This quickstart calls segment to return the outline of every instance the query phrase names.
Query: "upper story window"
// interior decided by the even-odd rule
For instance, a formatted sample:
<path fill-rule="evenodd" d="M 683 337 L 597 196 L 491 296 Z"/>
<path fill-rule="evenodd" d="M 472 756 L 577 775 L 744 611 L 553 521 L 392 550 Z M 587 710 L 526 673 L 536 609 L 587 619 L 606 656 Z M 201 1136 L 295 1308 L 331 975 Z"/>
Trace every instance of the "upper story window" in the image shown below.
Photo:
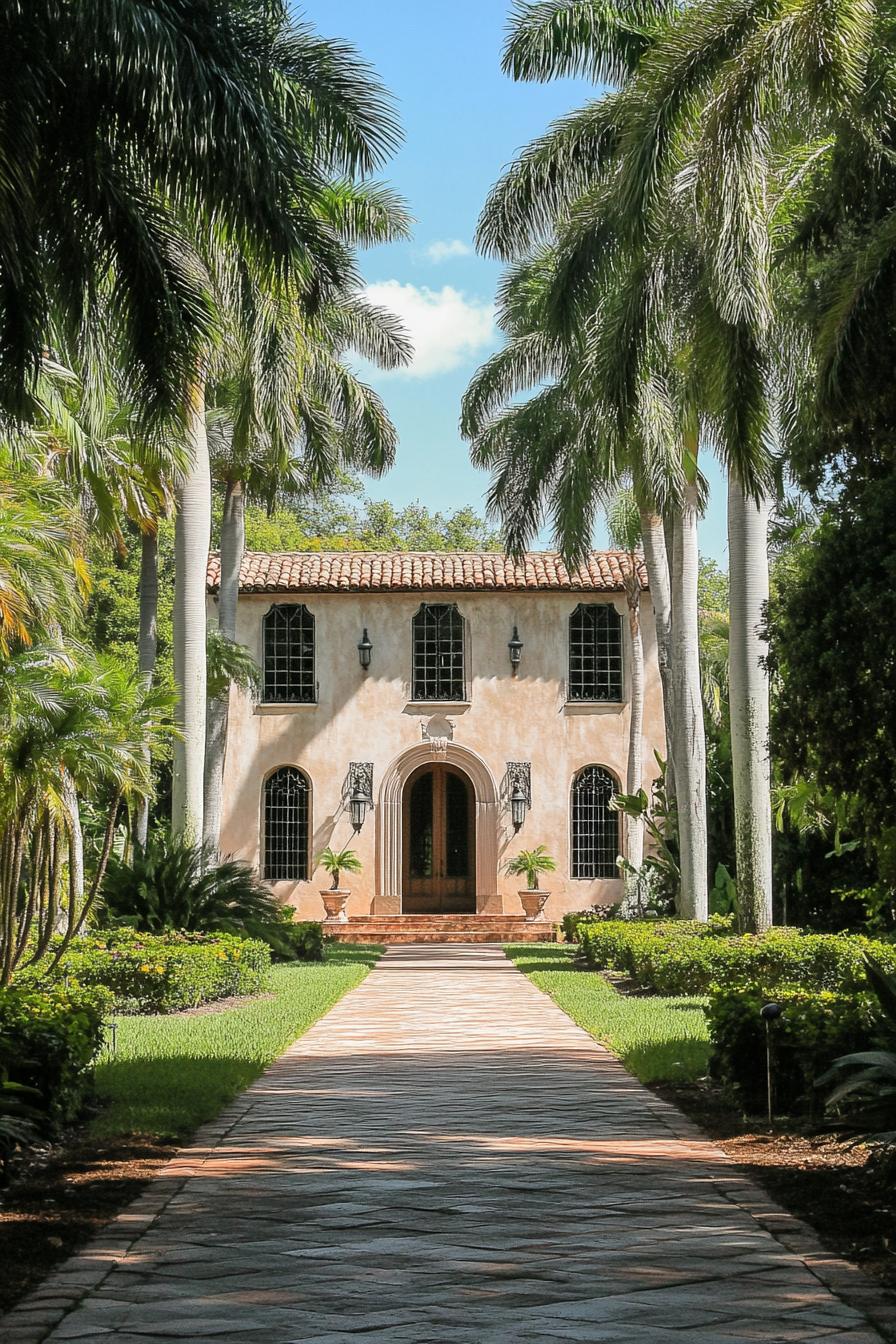
<path fill-rule="evenodd" d="M 412 699 L 422 701 L 461 701 L 465 699 L 464 621 L 454 604 L 423 604 L 413 619 Z"/>
<path fill-rule="evenodd" d="M 610 808 L 610 803 L 617 790 L 616 782 L 608 770 L 598 765 L 590 765 L 578 772 L 573 782 L 571 804 L 571 876 L 575 879 L 615 878 L 619 876 L 617 861 L 619 850 L 619 814 Z"/>
<path fill-rule="evenodd" d="M 317 699 L 315 672 L 315 619 L 302 604 L 274 605 L 263 619 L 263 700 L 272 703 L 313 703 Z"/>
<path fill-rule="evenodd" d="M 310 788 L 308 779 L 301 770 L 294 767 L 280 767 L 268 777 L 264 785 L 263 871 L 265 878 L 276 881 L 280 880 L 303 881 L 309 877 L 309 852 Z"/>
<path fill-rule="evenodd" d="M 569 623 L 569 664 L 568 697 L 569 701 L 622 702 L 623 696 L 622 618 L 612 604 L 580 604 L 571 615 Z"/>

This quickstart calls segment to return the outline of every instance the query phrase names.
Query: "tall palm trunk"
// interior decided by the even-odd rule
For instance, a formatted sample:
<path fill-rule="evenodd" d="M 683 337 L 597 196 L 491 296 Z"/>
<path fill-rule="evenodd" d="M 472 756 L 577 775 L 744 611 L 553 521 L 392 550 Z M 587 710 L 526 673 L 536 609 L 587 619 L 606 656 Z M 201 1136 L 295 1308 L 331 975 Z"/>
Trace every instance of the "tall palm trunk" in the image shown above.
<path fill-rule="evenodd" d="M 245 548 L 245 494 L 242 481 L 229 481 L 226 489 L 220 539 L 220 580 L 218 602 L 218 623 L 221 634 L 232 642 L 236 640 L 240 569 Z M 229 691 L 209 702 L 206 742 L 204 821 L 204 840 L 211 853 L 217 854 L 220 838 L 221 809 L 229 711 Z"/>
<path fill-rule="evenodd" d="M 631 795 L 637 794 L 642 786 L 643 769 L 642 750 L 644 700 L 644 656 L 640 614 L 641 592 L 636 556 L 632 554 L 625 580 L 626 596 L 628 609 L 631 651 L 631 683 L 629 741 L 626 780 L 626 792 Z M 633 869 L 640 870 L 643 860 L 644 838 L 644 819 L 639 816 L 625 816 L 626 858 Z M 627 879 L 626 904 L 637 906 L 637 878 L 629 872 Z"/>
<path fill-rule="evenodd" d="M 706 919 L 708 912 L 707 870 L 706 751 L 700 679 L 698 622 L 698 493 L 696 483 L 687 483 L 683 500 L 674 520 L 672 591 L 672 608 L 674 636 L 673 701 L 675 714 L 674 743 L 675 782 L 678 816 L 681 878 L 681 914 L 687 918 Z"/>
<path fill-rule="evenodd" d="M 673 742 L 675 727 L 673 668 L 674 657 L 671 588 L 671 579 L 663 520 L 660 516 L 647 510 L 640 509 L 641 533 L 655 623 L 657 654 L 662 692 L 666 747 L 666 795 L 669 803 L 674 805 L 674 753 Z"/>
<path fill-rule="evenodd" d="M 739 482 L 729 476 L 728 495 L 728 517 L 730 605 L 729 690 L 735 820 L 736 876 L 740 917 L 745 930 L 759 932 L 772 923 L 772 828 L 770 794 L 769 722 L 769 681 L 763 661 L 767 649 L 760 632 L 769 591 L 768 542 L 769 500 L 748 500 Z"/>
<path fill-rule="evenodd" d="M 211 488 L 203 384 L 197 381 L 190 395 L 187 430 L 190 465 L 178 489 L 175 540 L 175 587 L 173 631 L 175 683 L 178 697 L 176 715 L 179 737 L 175 740 L 172 794 L 172 830 L 190 843 L 201 843 L 203 835 L 203 808 L 206 723 L 206 578 L 211 526 Z"/>
<path fill-rule="evenodd" d="M 158 573 L 158 534 L 156 529 L 143 533 L 141 540 L 141 560 L 139 586 L 138 668 L 141 681 L 148 689 L 152 684 L 155 672 L 157 653 Z M 149 813 L 149 797 L 141 797 L 136 804 L 134 827 L 134 842 L 138 851 L 144 851 L 147 842 Z M 151 764 L 150 748 L 146 744 L 142 750 L 147 767 Z"/>

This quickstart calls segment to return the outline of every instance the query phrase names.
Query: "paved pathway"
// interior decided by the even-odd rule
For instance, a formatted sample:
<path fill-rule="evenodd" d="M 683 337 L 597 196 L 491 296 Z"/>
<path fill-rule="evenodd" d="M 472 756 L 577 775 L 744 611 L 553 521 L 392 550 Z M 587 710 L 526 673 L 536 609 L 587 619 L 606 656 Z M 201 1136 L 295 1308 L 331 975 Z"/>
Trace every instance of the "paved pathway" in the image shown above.
<path fill-rule="evenodd" d="M 181 1156 L 105 1240 L 65 1268 L 39 1297 L 10 1319 L 9 1341 L 29 1338 L 68 1291 L 88 1294 L 45 1338 L 141 1344 L 179 1339 L 230 1344 L 342 1344 L 352 1341 L 464 1344 L 562 1340 L 636 1344 L 785 1344 L 871 1344 L 880 1338 L 816 1276 L 804 1258 L 781 1245 L 769 1232 L 754 1188 L 676 1112 L 649 1093 L 511 966 L 497 946 L 399 947 L 240 1098 L 212 1131 Z M 138 1233 L 124 1259 L 114 1242 Z"/>

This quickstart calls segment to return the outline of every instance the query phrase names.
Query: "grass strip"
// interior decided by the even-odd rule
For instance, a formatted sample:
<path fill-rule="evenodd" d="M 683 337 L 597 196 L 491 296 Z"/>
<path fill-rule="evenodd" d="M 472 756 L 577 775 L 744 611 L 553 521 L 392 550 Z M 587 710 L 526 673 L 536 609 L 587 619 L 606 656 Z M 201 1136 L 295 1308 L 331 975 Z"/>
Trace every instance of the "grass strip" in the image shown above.
<path fill-rule="evenodd" d="M 688 1082 L 706 1074 L 710 1047 L 702 997 L 623 996 L 597 972 L 580 969 L 575 965 L 576 948 L 553 944 L 523 944 L 504 947 L 509 958 L 577 1024 L 606 1046 L 641 1082 L 667 1081 Z"/>
<path fill-rule="evenodd" d="M 96 1067 L 96 1090 L 102 1108 L 89 1126 L 91 1134 L 105 1138 L 133 1133 L 180 1141 L 213 1117 L 348 991 L 361 983 L 383 950 L 375 946 L 328 945 L 323 963 L 296 963 L 274 966 L 271 975 L 272 997 L 263 997 L 235 1008 L 193 1015 L 159 1015 L 118 1018 L 115 1054 L 104 1053 Z"/>

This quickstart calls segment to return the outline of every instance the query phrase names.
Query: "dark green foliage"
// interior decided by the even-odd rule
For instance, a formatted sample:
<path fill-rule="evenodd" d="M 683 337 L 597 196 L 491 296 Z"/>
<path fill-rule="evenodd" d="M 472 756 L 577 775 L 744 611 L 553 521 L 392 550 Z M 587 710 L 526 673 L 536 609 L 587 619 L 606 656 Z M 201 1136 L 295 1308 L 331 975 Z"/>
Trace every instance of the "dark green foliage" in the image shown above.
<path fill-rule="evenodd" d="M 867 959 L 867 976 L 878 1006 L 878 1032 L 880 1039 L 890 1049 L 864 1050 L 837 1058 L 831 1068 L 818 1081 L 819 1089 L 833 1085 L 825 1100 L 825 1105 L 837 1128 L 864 1136 L 865 1140 L 892 1148 L 896 1143 L 896 1055 L 892 1048 L 896 1041 L 896 976 L 870 955 Z"/>
<path fill-rule="evenodd" d="M 107 919 L 148 933 L 166 930 L 243 932 L 255 925 L 272 922 L 279 917 L 280 905 L 268 888 L 261 884 L 248 864 L 231 860 L 205 867 L 202 847 L 190 846 L 173 837 L 162 834 L 152 837 L 144 853 L 127 862 L 112 860 L 102 889 Z"/>
<path fill-rule="evenodd" d="M 587 910 L 567 913 L 562 917 L 561 925 L 566 943 L 578 943 L 580 939 L 580 926 L 616 919 L 620 907 L 617 903 L 609 906 L 597 906 Z"/>
<path fill-rule="evenodd" d="M 165 1013 L 181 1010 L 226 997 L 254 995 L 265 988 L 270 967 L 270 950 L 265 942 L 223 933 L 210 934 L 167 932 L 156 936 L 122 928 L 82 937 L 65 955 L 54 974 L 83 986 L 105 988 L 112 996 L 116 1012 L 128 1014 Z"/>
<path fill-rule="evenodd" d="M 828 510 L 808 544 L 799 548 L 780 571 L 769 615 L 772 666 L 777 684 L 772 735 L 785 777 L 810 776 L 835 794 L 851 799 L 850 818 L 854 834 L 862 837 L 876 857 L 879 879 L 892 888 L 896 879 L 896 661 L 893 657 L 891 632 L 896 626 L 896 477 L 847 484 L 837 504 Z M 839 881 L 863 886 L 862 875 L 842 874 Z"/>
<path fill-rule="evenodd" d="M 110 1007 L 110 996 L 104 990 L 77 986 L 67 988 L 60 984 L 40 987 L 18 984 L 0 991 L 0 1077 L 35 1091 L 25 1094 L 51 1130 L 74 1119 L 79 1113 L 92 1081 L 92 1064 L 103 1042 L 104 1022 Z"/>
<path fill-rule="evenodd" d="M 305 961 L 318 962 L 324 959 L 323 925 L 317 921 L 292 922 L 293 909 L 285 906 L 286 917 L 275 922 L 252 924 L 252 936 L 263 941 L 269 946 L 273 962 Z"/>

